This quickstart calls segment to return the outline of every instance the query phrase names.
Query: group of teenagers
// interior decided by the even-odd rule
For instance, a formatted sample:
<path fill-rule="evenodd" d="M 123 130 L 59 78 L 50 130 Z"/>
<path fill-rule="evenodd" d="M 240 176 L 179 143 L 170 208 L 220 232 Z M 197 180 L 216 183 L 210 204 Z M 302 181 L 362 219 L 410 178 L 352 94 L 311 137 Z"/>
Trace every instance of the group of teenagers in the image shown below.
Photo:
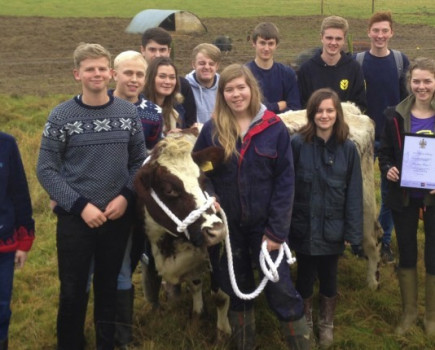
<path fill-rule="evenodd" d="M 57 323 L 57 349 L 85 349 L 84 327 L 91 280 L 94 294 L 94 318 L 97 349 L 128 349 L 132 341 L 132 318 L 134 291 L 132 273 L 138 260 L 135 238 L 131 230 L 135 215 L 133 177 L 155 144 L 168 133 L 196 126 L 201 129 L 193 150 L 197 151 L 213 146 L 223 148 L 224 161 L 205 174 L 212 194 L 227 214 L 236 277 L 241 292 L 251 292 L 255 287 L 254 269 L 258 266 L 260 248 L 264 240 L 273 260 L 284 241 L 297 253 L 297 277 L 294 285 L 288 264 L 284 261 L 278 266 L 279 282 L 266 284 L 265 294 L 269 306 L 279 321 L 283 338 L 289 349 L 329 348 L 333 343 L 334 314 L 336 305 L 338 260 L 348 243 L 358 253 L 362 242 L 363 224 L 362 174 L 356 145 L 348 139 L 349 128 L 344 119 L 341 101 L 351 101 L 375 121 L 375 152 L 381 171 L 382 206 L 379 219 L 384 231 L 382 250 L 386 262 L 395 261 L 390 246 L 393 225 L 396 233 L 399 256 L 398 275 L 404 311 L 395 332 L 402 336 L 415 324 L 418 317 L 417 296 L 417 230 L 420 211 L 424 220 L 426 284 L 424 325 L 427 336 L 435 337 L 435 190 L 410 190 L 399 186 L 404 133 L 435 134 L 435 60 L 420 57 L 410 63 L 405 55 L 387 47 L 393 35 L 393 21 L 389 12 L 377 12 L 370 18 L 368 29 L 371 48 L 357 58 L 343 52 L 348 26 L 344 18 L 333 15 L 322 20 L 320 35 L 322 47 L 296 71 L 274 60 L 273 55 L 279 43 L 279 31 L 273 23 L 260 23 L 251 34 L 256 58 L 245 65 L 232 63 L 217 74 L 222 57 L 219 49 L 210 43 L 196 46 L 192 54 L 192 72 L 182 79 L 170 57 L 173 38 L 162 28 L 150 28 L 143 33 L 141 52 L 125 51 L 116 56 L 112 70 L 110 53 L 99 44 L 81 43 L 74 51 L 74 77 L 81 85 L 81 93 L 53 109 L 44 128 L 37 166 L 37 178 L 49 195 L 51 208 L 57 216 L 56 238 L 60 289 Z M 14 264 L 23 265 L 34 238 L 34 224 L 28 187 L 17 145 L 13 137 L 0 132 L 0 350 L 7 349 Z M 231 290 L 225 253 L 219 261 L 220 286 L 230 297 L 229 317 L 234 345 L 238 350 L 256 349 L 254 301 L 241 299 Z M 292 137 L 277 113 L 306 108 L 307 123 Z M 312 316 L 314 285 L 319 280 L 319 316 Z M 116 87 L 108 89 L 112 76 Z"/>

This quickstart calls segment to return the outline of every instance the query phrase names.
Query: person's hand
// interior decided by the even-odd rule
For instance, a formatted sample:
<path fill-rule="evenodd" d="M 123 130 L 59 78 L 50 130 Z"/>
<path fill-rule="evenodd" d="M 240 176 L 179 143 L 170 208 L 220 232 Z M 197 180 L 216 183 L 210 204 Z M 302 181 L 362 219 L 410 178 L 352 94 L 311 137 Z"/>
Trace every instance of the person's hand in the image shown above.
<path fill-rule="evenodd" d="M 125 212 L 127 208 L 128 204 L 127 200 L 124 196 L 120 195 L 116 196 L 112 201 L 110 201 L 106 208 L 104 212 L 104 216 L 108 219 L 113 220 L 115 220 L 121 217 Z"/>
<path fill-rule="evenodd" d="M 397 182 L 399 179 L 399 169 L 398 171 L 397 167 L 393 166 L 388 171 L 386 176 L 387 180 L 394 182 Z"/>
<path fill-rule="evenodd" d="M 24 265 L 27 259 L 27 251 L 17 250 L 15 254 L 15 260 L 14 258 L 15 266 L 18 268 L 22 268 Z"/>
<path fill-rule="evenodd" d="M 435 189 L 434 189 L 429 192 L 431 195 L 435 195 Z"/>
<path fill-rule="evenodd" d="M 280 112 L 285 110 L 287 107 L 287 102 L 285 101 L 279 101 L 277 102 L 278 106 Z"/>
<path fill-rule="evenodd" d="M 53 211 L 57 204 L 57 202 L 53 200 L 50 200 L 49 205 L 50 209 Z"/>
<path fill-rule="evenodd" d="M 262 242 L 267 241 L 267 250 L 270 252 L 275 250 L 279 250 L 281 245 L 281 243 L 276 242 L 270 239 L 265 235 L 264 234 L 262 241 Z"/>
<path fill-rule="evenodd" d="M 90 228 L 96 228 L 100 226 L 105 223 L 107 219 L 103 212 L 98 208 L 94 205 L 90 203 L 88 203 L 85 207 L 81 213 L 81 217 Z"/>
<path fill-rule="evenodd" d="M 215 208 L 215 210 L 219 212 L 221 208 L 220 204 L 216 201 L 216 197 L 215 200 L 213 204 Z"/>

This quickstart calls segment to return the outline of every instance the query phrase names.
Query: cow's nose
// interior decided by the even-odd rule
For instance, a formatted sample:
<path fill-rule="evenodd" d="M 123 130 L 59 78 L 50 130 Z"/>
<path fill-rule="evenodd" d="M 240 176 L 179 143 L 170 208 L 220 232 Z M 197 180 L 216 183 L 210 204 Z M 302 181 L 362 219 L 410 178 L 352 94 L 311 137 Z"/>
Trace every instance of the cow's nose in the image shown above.
<path fill-rule="evenodd" d="M 191 243 L 195 246 L 197 247 L 201 247 L 204 243 L 204 238 L 202 233 L 200 232 L 198 232 L 193 234 L 191 232 L 190 239 Z"/>

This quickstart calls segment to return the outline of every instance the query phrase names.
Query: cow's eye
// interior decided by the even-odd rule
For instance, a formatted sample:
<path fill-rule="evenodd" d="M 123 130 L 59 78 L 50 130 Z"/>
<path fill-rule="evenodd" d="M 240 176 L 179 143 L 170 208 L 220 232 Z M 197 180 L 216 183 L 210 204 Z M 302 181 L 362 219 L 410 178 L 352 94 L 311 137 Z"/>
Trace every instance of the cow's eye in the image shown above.
<path fill-rule="evenodd" d="M 168 183 L 164 183 L 162 187 L 163 193 L 165 196 L 170 197 L 177 197 L 181 194 L 180 193 L 172 184 Z"/>

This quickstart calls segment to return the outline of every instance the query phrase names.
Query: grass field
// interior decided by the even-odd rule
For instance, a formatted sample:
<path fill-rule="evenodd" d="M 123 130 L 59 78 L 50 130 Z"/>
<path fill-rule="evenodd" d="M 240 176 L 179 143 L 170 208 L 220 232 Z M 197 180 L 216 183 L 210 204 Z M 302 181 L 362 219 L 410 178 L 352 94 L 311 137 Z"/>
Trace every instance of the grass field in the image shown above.
<path fill-rule="evenodd" d="M 396 20 L 402 23 L 413 23 L 435 25 L 435 2 L 431 0 L 416 0 L 412 1 L 402 0 L 297 0 L 276 0 L 272 1 L 256 0 L 243 1 L 221 0 L 204 1 L 186 0 L 182 2 L 175 0 L 150 0 L 146 1 L 130 0 L 121 1 L 109 0 L 97 0 L 93 1 L 83 0 L 72 1 L 56 0 L 0 0 L 0 15 L 15 16 L 81 17 L 132 17 L 139 12 L 146 9 L 176 9 L 190 11 L 200 17 L 234 17 L 271 16 L 331 15 L 331 14 L 357 18 L 368 18 L 372 12 L 372 5 L 375 11 L 384 10 L 392 11 Z"/>
<path fill-rule="evenodd" d="M 45 93 L 40 96 L 15 94 L 0 94 L 0 130 L 10 133 L 16 137 L 21 151 L 29 182 L 34 211 L 37 238 L 25 269 L 16 271 L 13 300 L 13 315 L 10 331 L 10 350 L 54 350 L 56 346 L 55 330 L 59 285 L 57 275 L 55 232 L 56 217 L 48 209 L 48 197 L 37 181 L 35 171 L 37 156 L 43 127 L 50 110 L 55 106 L 72 95 L 54 95 Z M 422 260 L 424 244 L 424 239 L 420 228 L 419 233 L 419 319 L 416 327 L 405 337 L 394 337 L 394 327 L 400 316 L 400 298 L 394 265 L 381 266 L 381 285 L 378 291 L 367 290 L 365 280 L 366 262 L 351 255 L 346 252 L 339 265 L 339 298 L 335 322 L 335 344 L 333 349 L 417 349 L 435 349 L 435 340 L 428 340 L 424 335 L 422 317 L 424 313 L 424 269 Z M 78 0 L 71 2 L 60 0 L 0 0 L 0 16 L 89 17 L 118 17 L 129 18 L 145 8 L 182 9 L 190 11 L 201 17 L 211 18 L 216 17 L 229 18 L 227 26 L 231 26 L 232 17 L 321 15 L 321 0 L 269 1 L 259 0 L 243 1 L 217 0 L 209 1 L 148 1 Z M 208 314 L 202 322 L 200 329 L 191 329 L 189 315 L 191 302 L 186 292 L 176 306 L 165 304 L 166 310 L 156 315 L 143 300 L 139 274 L 135 274 L 134 281 L 137 289 L 134 322 L 135 350 L 218 350 L 214 343 L 214 309 L 208 304 Z M 395 20 L 401 23 L 428 24 L 435 27 L 435 0 L 375 0 L 375 10 L 392 10 Z M 271 350 L 285 349 L 280 337 L 277 321 L 267 308 L 264 298 L 260 297 L 256 304 L 257 316 L 258 342 L 262 349 Z M 369 18 L 372 8 L 372 0 L 324 0 L 324 15 L 336 14 L 352 18 Z M 94 341 L 91 299 L 86 326 L 87 350 L 94 350 Z M 25 40 L 32 40 L 26 32 L 14 38 L 14 45 L 25 58 L 27 54 Z M 9 86 L 29 77 L 16 74 L 0 82 Z M 65 36 L 69 56 L 75 43 L 75 37 Z M 38 17 L 33 17 L 34 30 L 38 31 Z M 45 84 L 54 84 L 44 71 Z M 298 33 L 300 40 L 307 40 L 307 33 Z M 376 183 L 379 189 L 379 172 L 375 172 Z M 34 75 L 41 71 L 40 66 L 34 66 Z M 211 298 L 205 294 L 206 304 Z M 51 67 L 55 72 L 56 66 L 51 62 Z M 295 35 L 296 30 L 288 32 Z M 9 58 L 12 63 L 17 60 Z"/>
<path fill-rule="evenodd" d="M 46 118 L 52 107 L 71 97 L 67 95 L 56 95 L 43 97 L 23 96 L 8 96 L 0 95 L 0 103 L 2 107 L 0 118 L 1 129 L 12 134 L 17 138 L 27 173 L 33 203 L 37 237 L 25 268 L 16 272 L 12 305 L 13 315 L 10 330 L 10 348 L 20 350 L 55 350 L 55 328 L 59 286 L 57 274 L 55 235 L 55 217 L 48 208 L 48 197 L 37 181 L 35 171 L 37 156 L 41 135 Z M 424 241 L 421 228 L 419 234 L 419 306 L 420 316 L 416 327 L 405 337 L 394 337 L 394 327 L 400 315 L 401 305 L 394 265 L 380 266 L 381 282 L 379 291 L 372 291 L 367 288 L 365 280 L 366 262 L 346 252 L 339 264 L 339 298 L 335 321 L 335 343 L 333 349 L 417 349 L 435 349 L 435 339 L 431 341 L 425 337 L 422 322 L 424 311 L 424 271 L 422 259 Z M 156 314 L 144 300 L 140 283 L 140 273 L 135 273 L 134 280 L 136 291 L 134 321 L 134 336 L 136 344 L 131 350 L 215 350 L 223 348 L 214 345 L 215 328 L 214 330 L 215 317 L 209 294 L 204 292 L 208 312 L 198 328 L 191 327 L 189 317 L 191 301 L 187 293 L 183 293 L 181 300 L 175 304 L 163 302 L 164 310 Z M 258 340 L 261 349 L 272 350 L 286 349 L 280 337 L 278 322 L 267 306 L 263 295 L 256 301 Z M 89 345 L 86 350 L 94 350 L 94 341 L 91 298 L 86 325 L 85 335 Z M 375 172 L 375 180 L 379 189 L 379 172 Z M 397 252 L 394 240 L 393 245 Z"/>

